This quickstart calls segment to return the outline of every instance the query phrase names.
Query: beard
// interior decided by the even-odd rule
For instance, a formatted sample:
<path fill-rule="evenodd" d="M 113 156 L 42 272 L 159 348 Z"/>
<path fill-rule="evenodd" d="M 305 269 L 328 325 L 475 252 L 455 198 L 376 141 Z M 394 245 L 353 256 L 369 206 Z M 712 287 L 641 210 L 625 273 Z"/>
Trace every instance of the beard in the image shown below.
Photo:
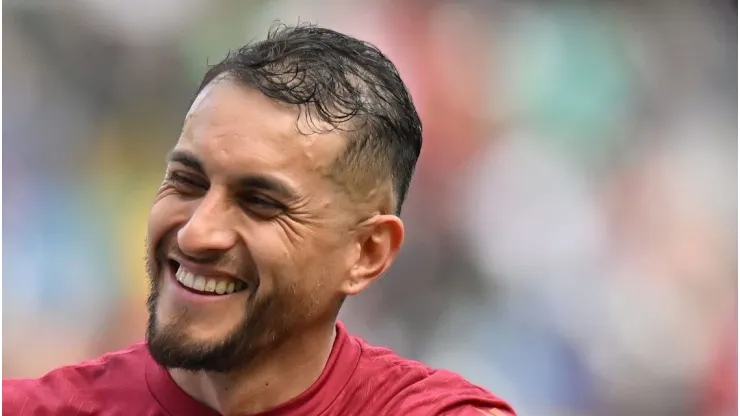
<path fill-rule="evenodd" d="M 313 310 L 316 305 L 311 294 L 303 294 L 293 285 L 283 288 L 277 287 L 270 295 L 258 296 L 259 284 L 252 285 L 248 288 L 250 292 L 242 309 L 232 312 L 243 317 L 231 332 L 220 338 L 206 341 L 194 340 L 186 334 L 191 315 L 198 312 L 184 307 L 170 318 L 170 322 L 164 325 L 157 321 L 157 311 L 159 292 L 164 266 L 168 260 L 166 246 L 160 243 L 153 258 L 146 259 L 150 288 L 147 304 L 149 315 L 146 336 L 149 351 L 154 360 L 160 365 L 167 368 L 220 373 L 228 373 L 248 367 L 266 353 L 274 349 L 282 343 L 291 335 L 311 324 L 306 320 L 308 316 L 316 315 Z M 250 282 L 259 282 L 255 268 L 250 268 L 253 270 Z M 175 245 L 170 252 L 180 252 Z M 224 260 L 214 259 L 213 263 L 220 263 Z"/>

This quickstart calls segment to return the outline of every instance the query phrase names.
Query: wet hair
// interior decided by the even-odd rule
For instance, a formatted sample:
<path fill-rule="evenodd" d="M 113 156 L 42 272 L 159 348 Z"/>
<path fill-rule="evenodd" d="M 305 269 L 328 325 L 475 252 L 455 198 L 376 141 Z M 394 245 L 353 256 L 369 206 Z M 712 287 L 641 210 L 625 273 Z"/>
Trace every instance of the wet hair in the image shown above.
<path fill-rule="evenodd" d="M 278 102 L 300 107 L 299 117 L 304 116 L 312 133 L 335 129 L 346 132 L 347 145 L 332 167 L 330 176 L 356 195 L 368 196 L 380 182 L 390 182 L 393 193 L 392 208 L 396 214 L 400 214 L 422 146 L 422 125 L 411 98 L 396 68 L 380 50 L 371 44 L 337 32 L 309 24 L 292 26 L 276 23 L 271 28 L 265 40 L 254 42 L 228 54 L 225 59 L 210 68 L 205 75 L 197 93 L 218 76 L 225 74 L 240 83 L 257 89 L 266 96 Z"/>

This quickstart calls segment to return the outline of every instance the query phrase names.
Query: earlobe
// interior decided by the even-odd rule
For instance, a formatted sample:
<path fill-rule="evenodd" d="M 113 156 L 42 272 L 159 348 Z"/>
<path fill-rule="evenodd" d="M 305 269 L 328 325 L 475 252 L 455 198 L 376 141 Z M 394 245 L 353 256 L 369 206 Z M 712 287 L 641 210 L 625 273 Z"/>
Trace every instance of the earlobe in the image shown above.
<path fill-rule="evenodd" d="M 359 256 L 350 270 L 350 274 L 342 286 L 342 291 L 346 295 L 356 295 L 368 287 L 385 273 L 395 259 L 402 245 L 404 237 L 404 229 L 402 221 L 396 215 L 377 215 L 368 221 L 363 227 L 359 242 Z"/>

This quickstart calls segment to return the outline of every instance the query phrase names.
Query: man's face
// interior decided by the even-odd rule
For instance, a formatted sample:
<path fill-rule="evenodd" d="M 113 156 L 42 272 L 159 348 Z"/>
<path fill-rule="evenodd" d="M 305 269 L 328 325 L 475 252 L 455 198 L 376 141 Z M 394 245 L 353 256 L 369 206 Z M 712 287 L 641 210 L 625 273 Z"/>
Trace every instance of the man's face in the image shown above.
<path fill-rule="evenodd" d="M 297 128 L 298 110 L 277 104 L 256 91 L 224 78 L 216 78 L 196 99 L 186 118 L 182 133 L 170 157 L 164 182 L 157 194 L 149 219 L 147 251 L 151 291 L 148 303 L 150 317 L 147 338 L 153 357 L 164 366 L 194 370 L 229 371 L 247 363 L 262 352 L 273 348 L 288 336 L 297 334 L 333 319 L 342 299 L 340 287 L 349 270 L 356 247 L 352 243 L 350 214 L 340 197 L 341 193 L 325 174 L 345 144 L 338 133 L 303 135 Z"/>

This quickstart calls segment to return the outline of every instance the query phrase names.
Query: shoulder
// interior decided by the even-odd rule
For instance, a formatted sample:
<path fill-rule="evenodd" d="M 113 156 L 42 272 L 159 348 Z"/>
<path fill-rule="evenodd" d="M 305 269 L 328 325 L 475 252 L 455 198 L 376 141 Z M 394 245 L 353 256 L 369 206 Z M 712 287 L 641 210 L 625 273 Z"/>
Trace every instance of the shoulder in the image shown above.
<path fill-rule="evenodd" d="M 419 362 L 402 358 L 388 349 L 371 346 L 358 339 L 362 346 L 362 353 L 355 374 L 355 387 L 372 393 L 372 401 L 378 405 L 377 414 L 400 415 L 444 415 L 457 416 L 480 415 L 509 416 L 515 414 L 510 406 L 502 400 L 486 390 L 469 382 L 459 375 L 449 371 L 433 369 Z"/>
<path fill-rule="evenodd" d="M 117 396 L 111 392 L 118 392 L 121 397 L 130 396 L 138 391 L 146 391 L 145 372 L 146 348 L 144 344 L 136 344 L 125 350 L 110 353 L 89 361 L 56 369 L 39 378 L 33 379 L 20 379 L 2 380 L 2 406 L 4 413 L 15 414 L 35 414 L 53 410 L 56 414 L 62 414 L 67 409 L 84 412 L 88 411 L 95 412 L 95 406 L 104 400 Z"/>

